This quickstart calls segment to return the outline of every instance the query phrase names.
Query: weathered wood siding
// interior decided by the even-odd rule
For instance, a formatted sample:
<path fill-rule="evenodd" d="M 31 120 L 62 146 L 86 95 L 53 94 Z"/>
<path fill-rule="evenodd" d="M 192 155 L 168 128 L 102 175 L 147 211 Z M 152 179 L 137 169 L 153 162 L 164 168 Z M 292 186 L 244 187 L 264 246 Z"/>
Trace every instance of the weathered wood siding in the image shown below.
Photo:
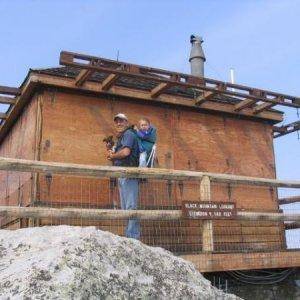
<path fill-rule="evenodd" d="M 113 117 L 118 112 L 126 113 L 132 123 L 136 123 L 141 115 L 149 117 L 158 130 L 158 156 L 159 166 L 164 168 L 185 169 L 271 178 L 275 178 L 275 171 L 272 135 L 272 126 L 265 123 L 197 112 L 186 108 L 131 101 L 122 101 L 116 98 L 106 99 L 55 91 L 45 91 L 42 98 L 42 121 L 41 160 L 87 164 L 105 165 L 111 163 L 106 160 L 105 148 L 102 139 L 114 132 Z M 41 176 L 39 184 L 40 201 L 53 205 L 69 205 L 107 207 L 118 205 L 117 189 L 114 184 L 107 179 L 88 179 L 57 176 L 47 180 L 45 176 Z M 283 232 L 280 224 L 265 222 L 259 225 L 263 228 L 258 233 L 256 224 L 248 222 L 231 222 L 226 225 L 220 221 L 214 221 L 216 250 L 251 249 L 280 249 L 284 244 Z M 174 251 L 190 250 L 197 251 L 201 250 L 201 221 L 182 221 L 178 222 L 142 222 L 143 240 L 149 244 L 160 245 Z M 182 200 L 199 200 L 199 182 L 184 182 L 180 183 L 151 181 L 140 183 L 140 207 L 153 207 L 180 206 Z M 236 186 L 212 184 L 212 201 L 236 201 L 238 209 L 277 211 L 278 207 L 276 190 L 264 187 Z M 98 223 L 104 229 L 123 233 L 123 220 L 117 224 L 106 222 Z"/>
<path fill-rule="evenodd" d="M 3 141 L 0 146 L 0 156 L 13 158 L 34 159 L 36 158 L 37 148 L 37 140 L 38 136 L 37 129 L 38 97 L 36 95 L 24 110 L 17 121 L 12 128 Z M 18 205 L 27 206 L 31 201 L 34 189 L 33 182 L 33 173 L 10 172 L 2 171 L 0 174 L 0 205 Z M 17 220 L 9 220 L 2 218 L 0 221 L 0 226 L 7 225 L 10 221 L 19 223 L 18 227 L 22 223 Z"/>

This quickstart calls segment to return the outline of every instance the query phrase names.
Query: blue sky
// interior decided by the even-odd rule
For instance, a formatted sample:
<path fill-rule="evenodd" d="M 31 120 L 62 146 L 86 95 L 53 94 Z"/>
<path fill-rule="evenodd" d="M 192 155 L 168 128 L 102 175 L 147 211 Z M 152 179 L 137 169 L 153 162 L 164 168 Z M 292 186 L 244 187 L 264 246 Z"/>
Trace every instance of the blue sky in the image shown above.
<path fill-rule="evenodd" d="M 203 45 L 207 59 L 205 72 L 207 77 L 228 81 L 230 66 L 235 69 L 237 83 L 268 89 L 293 95 L 300 96 L 299 76 L 300 72 L 300 40 L 299 36 L 300 20 L 300 1 L 220 1 L 106 1 L 29 1 L 0 0 L 0 67 L 0 85 L 19 86 L 30 68 L 40 68 L 58 66 L 59 51 L 67 50 L 101 56 L 115 59 L 119 50 L 119 60 L 189 73 L 188 57 L 190 48 L 189 36 L 193 33 L 202 35 L 205 41 Z M 278 179 L 300 179 L 300 142 L 296 133 L 275 140 L 275 148 Z M 299 120 L 295 110 L 286 109 L 288 122 Z"/>

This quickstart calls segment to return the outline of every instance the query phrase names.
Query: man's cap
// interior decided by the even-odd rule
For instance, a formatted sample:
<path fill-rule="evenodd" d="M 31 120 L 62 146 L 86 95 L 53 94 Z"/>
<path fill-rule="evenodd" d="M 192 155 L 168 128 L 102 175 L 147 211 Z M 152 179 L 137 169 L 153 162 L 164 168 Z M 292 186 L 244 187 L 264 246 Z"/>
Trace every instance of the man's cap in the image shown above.
<path fill-rule="evenodd" d="M 114 116 L 114 122 L 117 118 L 122 119 L 128 121 L 128 119 L 126 115 L 122 113 L 119 113 Z"/>

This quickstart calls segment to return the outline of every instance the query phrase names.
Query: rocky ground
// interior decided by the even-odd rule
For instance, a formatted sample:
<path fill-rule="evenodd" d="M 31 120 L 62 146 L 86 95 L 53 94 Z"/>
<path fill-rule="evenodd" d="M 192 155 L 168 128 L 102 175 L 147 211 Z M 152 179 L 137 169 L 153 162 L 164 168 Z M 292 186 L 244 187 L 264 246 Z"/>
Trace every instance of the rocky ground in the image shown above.
<path fill-rule="evenodd" d="M 169 252 L 159 248 L 149 247 L 135 240 L 123 238 L 91 227 L 54 226 L 52 227 L 26 228 L 14 231 L 0 230 L 0 299 L 211 299 L 240 299 L 233 295 L 226 294 L 212 286 L 194 267 L 191 263 L 174 256 Z"/>

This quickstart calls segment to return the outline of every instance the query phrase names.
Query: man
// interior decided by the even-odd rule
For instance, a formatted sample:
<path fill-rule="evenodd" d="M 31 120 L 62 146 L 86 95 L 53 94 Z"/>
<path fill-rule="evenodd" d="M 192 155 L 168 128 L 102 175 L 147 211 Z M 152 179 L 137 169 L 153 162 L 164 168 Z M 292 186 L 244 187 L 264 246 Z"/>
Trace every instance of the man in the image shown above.
<path fill-rule="evenodd" d="M 114 123 L 118 138 L 115 150 L 108 150 L 108 160 L 112 161 L 114 166 L 134 167 L 138 166 L 139 157 L 139 153 L 138 140 L 136 135 L 133 130 L 129 125 L 128 119 L 125 114 L 119 113 L 114 118 Z M 118 178 L 118 185 L 120 197 L 121 207 L 123 209 L 130 210 L 137 209 L 138 199 L 138 192 L 139 188 L 137 179 L 123 178 Z M 140 238 L 140 230 L 139 221 L 135 218 L 129 220 L 127 225 L 126 232 L 126 237 L 138 239 Z"/>

